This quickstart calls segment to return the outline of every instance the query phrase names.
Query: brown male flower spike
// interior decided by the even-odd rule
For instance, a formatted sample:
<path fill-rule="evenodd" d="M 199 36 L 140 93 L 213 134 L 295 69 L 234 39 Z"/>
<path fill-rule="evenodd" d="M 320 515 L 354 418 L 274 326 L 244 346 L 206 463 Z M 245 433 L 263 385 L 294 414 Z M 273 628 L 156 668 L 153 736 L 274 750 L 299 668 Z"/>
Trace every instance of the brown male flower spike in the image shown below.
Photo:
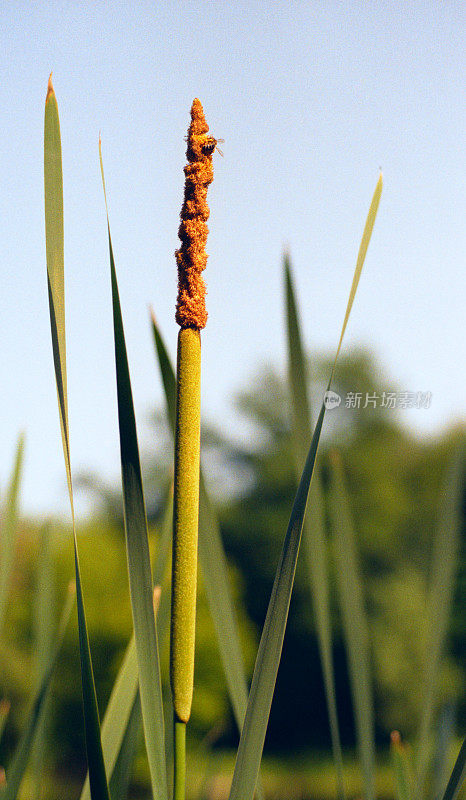
<path fill-rule="evenodd" d="M 182 245 L 175 253 L 178 269 L 178 295 L 176 313 L 176 320 L 182 328 L 193 328 L 199 330 L 205 327 L 207 320 L 207 314 L 205 306 L 205 284 L 201 273 L 206 268 L 207 256 L 205 249 L 208 232 L 207 220 L 209 216 L 209 209 L 207 203 L 207 189 L 213 178 L 212 156 L 217 143 L 216 139 L 206 134 L 209 130 L 200 101 L 196 98 L 192 103 L 191 114 L 191 123 L 188 130 L 186 156 L 189 163 L 184 167 L 185 179 L 184 201 L 180 216 L 179 237 Z"/>

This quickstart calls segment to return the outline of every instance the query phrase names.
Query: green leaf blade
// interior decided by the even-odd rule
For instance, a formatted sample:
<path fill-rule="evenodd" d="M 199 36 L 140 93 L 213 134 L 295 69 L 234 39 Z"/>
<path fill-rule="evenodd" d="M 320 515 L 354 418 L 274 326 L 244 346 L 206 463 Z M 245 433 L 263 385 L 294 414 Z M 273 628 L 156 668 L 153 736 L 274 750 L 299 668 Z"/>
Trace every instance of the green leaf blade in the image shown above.
<path fill-rule="evenodd" d="M 139 689 L 138 666 L 134 633 L 127 647 L 108 702 L 101 729 L 102 746 L 106 771 L 110 782 L 121 752 L 130 720 L 137 712 L 133 711 Z M 173 505 L 171 497 L 167 504 L 161 527 L 160 540 L 153 572 L 153 586 L 161 585 L 166 571 L 170 550 L 172 526 Z M 157 627 L 160 642 L 168 630 L 169 619 L 159 612 L 157 618 Z M 89 776 L 87 776 L 81 795 L 80 800 L 91 800 L 89 785 Z M 113 800 L 118 798 L 112 794 Z"/>
<path fill-rule="evenodd" d="M 118 286 L 109 225 L 108 230 L 113 316 L 121 463 L 126 538 L 130 591 L 138 665 L 140 694 L 145 738 L 154 798 L 168 800 L 168 791 L 165 758 L 165 736 L 159 656 L 152 593 L 152 581 L 145 505 L 140 464 L 134 408 Z M 105 194 L 105 185 L 101 151 L 99 145 L 102 179 Z"/>
<path fill-rule="evenodd" d="M 131 778 L 131 773 L 136 753 L 140 731 L 142 724 L 142 714 L 139 693 L 137 692 L 130 714 L 127 727 L 124 736 L 118 756 L 110 781 L 110 787 L 113 800 L 126 800 Z"/>
<path fill-rule="evenodd" d="M 6 499 L 3 522 L 0 533 L 0 635 L 3 626 L 6 613 L 9 587 L 13 565 L 16 543 L 16 533 L 18 517 L 18 502 L 24 456 L 24 436 L 22 433 L 18 439 L 13 467 Z"/>
<path fill-rule="evenodd" d="M 466 778 L 466 739 L 464 739 L 444 794 L 442 800 L 456 800 Z"/>
<path fill-rule="evenodd" d="M 246 714 L 239 745 L 229 800 L 252 800 L 259 770 L 276 679 L 282 650 L 298 555 L 306 504 L 326 408 L 322 405 L 301 479 L 297 492 L 278 565 L 259 647 L 251 686 Z"/>
<path fill-rule="evenodd" d="M 460 509 L 464 463 L 464 453 L 460 448 L 449 468 L 442 495 L 443 499 L 438 528 L 432 558 L 432 570 L 428 604 L 428 625 L 424 674 L 422 677 L 425 700 L 423 704 L 419 732 L 417 752 L 416 785 L 418 796 L 423 792 L 429 759 L 431 729 L 436 703 L 437 679 L 446 638 L 457 570 L 461 517 Z"/>
<path fill-rule="evenodd" d="M 337 710 L 332 650 L 332 637 L 330 617 L 329 588 L 327 558 L 324 523 L 324 502 L 320 474 L 316 465 L 313 479 L 310 487 L 308 509 L 304 520 L 303 537 L 303 545 L 311 582 L 311 588 L 328 713 L 332 744 L 333 755 L 336 771 L 337 792 L 340 800 L 344 800 L 345 796 L 342 755 Z M 286 254 L 284 263 L 287 329 L 289 395 L 291 399 L 293 447 L 295 458 L 295 472 L 298 481 L 306 456 L 306 443 L 309 439 L 311 426 L 311 413 L 307 390 L 307 371 L 296 300 L 289 257 Z"/>
<path fill-rule="evenodd" d="M 252 800 L 260 766 L 268 721 L 282 649 L 295 574 L 308 495 L 316 459 L 326 407 L 322 403 L 294 502 L 289 523 L 279 561 L 257 656 L 244 724 L 241 735 L 230 793 L 229 800 Z M 334 372 L 359 280 L 373 227 L 382 189 L 382 181 L 380 175 L 372 200 L 361 243 L 339 342 L 327 389 L 331 386 Z"/>
<path fill-rule="evenodd" d="M 373 800 L 375 793 L 375 757 L 374 706 L 370 664 L 369 632 L 364 605 L 361 576 L 359 568 L 355 538 L 344 481 L 340 458 L 334 452 L 331 462 L 331 497 L 330 508 L 332 524 L 335 539 L 336 571 L 341 601 L 341 606 L 352 692 L 358 743 L 364 781 L 364 793 L 367 800 Z"/>
<path fill-rule="evenodd" d="M 391 754 L 395 783 L 397 800 L 412 800 L 412 782 L 411 767 L 408 749 L 406 745 L 402 743 L 398 732 L 394 731 L 391 735 Z"/>
<path fill-rule="evenodd" d="M 53 647 L 56 621 L 55 616 L 55 578 L 52 553 L 50 524 L 45 523 L 40 532 L 40 538 L 36 579 L 36 596 L 34 608 L 34 641 L 35 667 L 38 684 L 45 670 Z M 41 789 L 43 781 L 43 776 L 47 758 L 46 753 L 49 742 L 50 710 L 49 703 L 46 702 L 42 711 L 35 736 L 33 751 L 31 757 L 32 772 L 34 777 L 34 795 L 39 799 L 42 795 Z"/>
<path fill-rule="evenodd" d="M 77 604 L 86 749 L 89 768 L 92 800 L 109 800 L 109 795 L 101 746 L 99 717 L 82 591 L 75 522 L 69 440 L 67 384 L 64 273 L 63 185 L 60 129 L 57 103 L 50 77 L 49 79 L 44 120 L 44 173 L 46 252 L 49 305 L 53 354 L 63 448 L 72 520 L 76 579 Z"/>

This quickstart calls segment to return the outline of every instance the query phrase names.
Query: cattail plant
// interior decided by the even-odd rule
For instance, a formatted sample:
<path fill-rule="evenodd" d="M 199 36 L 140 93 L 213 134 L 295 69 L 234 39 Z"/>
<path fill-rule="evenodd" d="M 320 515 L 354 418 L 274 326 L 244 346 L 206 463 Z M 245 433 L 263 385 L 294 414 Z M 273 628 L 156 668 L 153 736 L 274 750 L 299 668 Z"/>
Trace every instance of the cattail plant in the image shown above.
<path fill-rule="evenodd" d="M 176 398 L 173 547 L 170 675 L 174 712 L 175 737 L 174 800 L 185 798 L 185 747 L 186 725 L 190 716 L 193 690 L 195 635 L 200 455 L 200 395 L 201 349 L 200 330 L 205 327 L 207 316 L 205 305 L 205 284 L 202 276 L 207 260 L 205 249 L 208 232 L 207 220 L 209 216 L 207 201 L 208 186 L 213 180 L 212 156 L 217 143 L 208 133 L 208 128 L 200 100 L 194 99 L 191 110 L 191 120 L 187 137 L 187 164 L 184 169 L 186 179 L 179 231 L 181 246 L 175 253 L 178 269 L 178 292 L 176 320 L 180 327 L 178 338 Z"/>
<path fill-rule="evenodd" d="M 174 800 L 185 800 L 185 730 L 190 717 L 193 692 L 198 532 L 204 581 L 232 705 L 241 734 L 228 800 L 263 800 L 259 769 L 283 646 L 307 506 L 311 531 L 309 535 L 310 571 L 337 770 L 339 798 L 346 798 L 332 663 L 332 646 L 323 498 L 316 486 L 315 466 L 327 406 L 323 401 L 312 435 L 305 377 L 305 361 L 290 266 L 286 265 L 290 381 L 299 483 L 282 545 L 248 695 L 219 525 L 200 471 L 200 408 L 201 330 L 206 326 L 205 285 L 202 276 L 207 260 L 207 190 L 213 179 L 212 157 L 219 141 L 210 135 L 200 100 L 193 100 L 188 136 L 185 190 L 179 230 L 177 322 L 180 326 L 176 377 L 154 318 L 153 330 L 170 424 L 175 433 L 174 511 L 168 502 L 155 563 L 151 566 L 147 521 L 133 399 L 116 270 L 107 212 L 124 513 L 130 596 L 134 629 L 108 703 L 101 728 L 82 590 L 74 509 L 69 434 L 66 356 L 63 191 L 60 130 L 56 94 L 49 78 L 44 118 L 44 172 L 47 274 L 54 367 L 72 524 L 76 585 L 71 584 L 55 636 L 46 649 L 34 701 L 21 738 L 5 773 L 0 766 L 0 800 L 17 800 L 35 741 L 40 741 L 43 711 L 76 593 L 88 773 L 80 800 L 125 800 L 142 721 L 153 800 L 168 800 L 172 796 L 167 779 L 163 700 L 158 641 L 169 626 L 165 607 L 158 608 L 168 555 L 173 516 L 173 542 L 170 674 L 174 714 Z M 444 503 L 434 548 L 429 591 L 429 620 L 423 681 L 425 699 L 414 763 L 399 733 L 392 733 L 391 748 L 398 800 L 414 800 L 426 796 L 429 746 L 436 703 L 436 679 L 444 647 L 459 547 L 463 454 L 458 451 L 443 491 Z M 337 559 L 340 591 L 366 800 L 375 798 L 374 730 L 367 630 L 355 540 L 343 478 L 334 459 L 329 482 L 329 517 Z M 23 442 L 20 437 L 0 535 L 0 629 L 4 623 L 13 563 Z M 374 225 L 383 188 L 380 174 L 365 225 L 337 349 L 327 386 L 329 392 Z M 461 746 L 447 786 L 443 768 L 436 766 L 434 797 L 456 800 L 466 774 L 466 739 Z M 8 715 L 9 702 L 0 698 L 0 738 Z M 444 747 L 434 763 L 446 764 Z M 101 149 L 99 144 L 102 181 L 107 206 Z M 48 580 L 45 569 L 41 581 L 44 587 Z"/>

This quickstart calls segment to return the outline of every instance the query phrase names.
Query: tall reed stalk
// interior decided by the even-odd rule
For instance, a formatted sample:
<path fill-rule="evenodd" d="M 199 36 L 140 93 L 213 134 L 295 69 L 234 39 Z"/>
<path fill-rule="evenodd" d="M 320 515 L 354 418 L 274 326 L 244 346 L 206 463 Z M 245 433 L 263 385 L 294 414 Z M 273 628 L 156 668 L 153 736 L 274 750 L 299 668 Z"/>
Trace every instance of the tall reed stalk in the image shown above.
<path fill-rule="evenodd" d="M 186 726 L 190 716 L 193 692 L 195 636 L 200 460 L 200 397 L 201 349 L 200 330 L 206 325 L 205 285 L 201 274 L 207 263 L 205 248 L 208 231 L 207 189 L 213 178 L 212 157 L 217 140 L 207 135 L 208 128 L 200 100 L 194 99 L 191 110 L 191 119 L 187 139 L 187 164 L 184 169 L 186 181 L 179 233 L 181 247 L 175 253 L 178 267 L 178 293 L 176 320 L 180 326 L 178 338 L 174 470 L 174 504 L 170 675 L 174 712 L 174 800 L 185 800 L 185 774 Z"/>

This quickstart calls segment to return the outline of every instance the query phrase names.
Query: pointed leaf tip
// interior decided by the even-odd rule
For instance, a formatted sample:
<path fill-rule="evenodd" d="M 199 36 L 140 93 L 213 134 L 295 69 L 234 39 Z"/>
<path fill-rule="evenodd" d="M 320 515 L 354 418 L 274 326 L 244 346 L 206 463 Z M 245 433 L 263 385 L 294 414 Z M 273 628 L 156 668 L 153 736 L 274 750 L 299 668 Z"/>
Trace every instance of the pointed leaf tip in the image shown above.
<path fill-rule="evenodd" d="M 54 94 L 54 90 L 52 82 L 52 73 L 53 75 L 52 71 L 49 76 L 47 89 L 46 102 L 51 94 Z"/>
<path fill-rule="evenodd" d="M 149 311 L 151 319 L 152 322 L 155 327 L 157 327 L 157 321 L 154 309 L 152 305 L 149 305 Z"/>

